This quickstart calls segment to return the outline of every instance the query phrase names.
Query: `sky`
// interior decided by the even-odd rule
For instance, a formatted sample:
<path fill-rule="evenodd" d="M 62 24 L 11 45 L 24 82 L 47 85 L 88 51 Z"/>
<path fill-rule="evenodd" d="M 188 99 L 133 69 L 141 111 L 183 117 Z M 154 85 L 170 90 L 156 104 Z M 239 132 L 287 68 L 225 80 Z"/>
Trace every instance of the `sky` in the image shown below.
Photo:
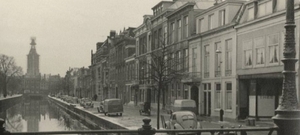
<path fill-rule="evenodd" d="M 104 41 L 109 34 L 110 30 L 114 30 L 119 31 L 129 27 L 137 27 L 143 23 L 143 15 L 148 14 L 152 14 L 151 8 L 162 0 L 0 0 L 0 54 L 4 54 L 15 58 L 17 65 L 22 67 L 25 75 L 27 68 L 27 54 L 29 53 L 30 47 L 31 37 L 36 37 L 36 46 L 37 52 L 40 56 L 40 73 L 64 76 L 69 67 L 88 67 L 91 63 L 91 50 L 96 50 L 96 43 Z"/>

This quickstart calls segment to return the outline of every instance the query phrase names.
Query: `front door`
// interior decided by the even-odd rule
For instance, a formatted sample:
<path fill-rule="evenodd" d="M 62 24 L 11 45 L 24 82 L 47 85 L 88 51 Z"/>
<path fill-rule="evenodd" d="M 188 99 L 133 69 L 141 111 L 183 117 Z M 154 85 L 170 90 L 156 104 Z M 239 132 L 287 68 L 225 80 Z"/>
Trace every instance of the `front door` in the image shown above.
<path fill-rule="evenodd" d="M 204 98 L 203 96 L 204 104 L 204 115 L 206 116 L 210 116 L 211 114 L 211 85 L 210 83 L 207 83 L 203 84 L 204 89 L 203 87 L 203 89 L 204 95 L 203 93 Z"/>
<path fill-rule="evenodd" d="M 197 109 L 196 113 L 199 114 L 199 90 L 197 86 L 192 86 L 191 89 L 191 99 L 195 101 L 196 105 L 196 109 Z"/>

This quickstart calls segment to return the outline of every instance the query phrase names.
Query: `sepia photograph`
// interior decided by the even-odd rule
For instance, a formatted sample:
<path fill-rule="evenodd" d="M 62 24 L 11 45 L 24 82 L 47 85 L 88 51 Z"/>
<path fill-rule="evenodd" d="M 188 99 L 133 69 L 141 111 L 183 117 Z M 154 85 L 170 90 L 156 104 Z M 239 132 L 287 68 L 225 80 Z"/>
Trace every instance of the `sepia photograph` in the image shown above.
<path fill-rule="evenodd" d="M 300 0 L 0 0 L 0 134 L 6 135 L 300 135 L 300 4 Z"/>

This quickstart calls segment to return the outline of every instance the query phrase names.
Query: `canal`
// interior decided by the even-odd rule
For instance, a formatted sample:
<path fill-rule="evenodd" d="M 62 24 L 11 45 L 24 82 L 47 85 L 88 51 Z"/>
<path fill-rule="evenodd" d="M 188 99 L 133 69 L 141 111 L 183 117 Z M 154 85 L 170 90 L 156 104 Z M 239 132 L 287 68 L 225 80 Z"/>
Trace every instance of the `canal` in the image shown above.
<path fill-rule="evenodd" d="M 0 112 L 0 117 L 5 119 L 6 123 L 5 126 L 7 131 L 14 132 L 27 132 L 50 131 L 67 131 L 86 130 L 90 130 L 92 129 L 83 124 L 78 120 L 66 113 L 63 109 L 52 103 L 46 98 L 23 98 L 21 102 L 11 107 L 5 111 Z"/>

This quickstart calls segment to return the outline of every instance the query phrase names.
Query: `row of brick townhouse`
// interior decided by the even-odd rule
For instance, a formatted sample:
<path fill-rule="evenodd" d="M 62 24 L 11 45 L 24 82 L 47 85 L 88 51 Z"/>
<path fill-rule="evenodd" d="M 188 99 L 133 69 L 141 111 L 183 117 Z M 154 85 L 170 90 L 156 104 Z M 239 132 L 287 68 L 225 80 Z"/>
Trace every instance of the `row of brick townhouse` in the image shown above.
<path fill-rule="evenodd" d="M 135 28 L 129 28 L 118 34 L 112 30 L 104 42 L 97 43 L 97 51 L 92 53 L 91 74 L 93 90 L 102 100 L 106 98 L 121 98 L 126 103 L 132 103 L 136 105 L 140 102 L 150 101 L 157 104 L 157 91 L 153 86 L 157 84 L 149 78 L 150 67 L 146 64 L 154 61 L 151 54 L 160 50 L 166 45 L 168 56 L 179 63 L 174 68 L 181 71 L 181 76 L 167 85 L 164 97 L 158 100 L 164 100 L 168 106 L 176 99 L 192 99 L 196 101 L 198 114 L 208 116 L 219 116 L 220 110 L 224 110 L 224 117 L 231 118 L 240 118 L 253 117 L 257 118 L 274 116 L 274 110 L 278 105 L 281 93 L 283 78 L 282 72 L 283 66 L 281 61 L 283 57 L 285 12 L 285 2 L 281 0 L 225 0 L 216 2 L 212 0 L 175 0 L 171 1 L 161 1 L 152 8 L 154 15 L 144 15 L 142 24 Z M 295 12 L 296 25 L 300 24 L 299 2 L 295 2 Z M 299 27 L 296 27 L 296 48 L 299 53 Z M 297 88 L 300 82 L 297 74 Z M 299 91 L 297 91 L 298 99 L 300 96 Z M 295 69 L 299 70 L 299 63 Z"/>

